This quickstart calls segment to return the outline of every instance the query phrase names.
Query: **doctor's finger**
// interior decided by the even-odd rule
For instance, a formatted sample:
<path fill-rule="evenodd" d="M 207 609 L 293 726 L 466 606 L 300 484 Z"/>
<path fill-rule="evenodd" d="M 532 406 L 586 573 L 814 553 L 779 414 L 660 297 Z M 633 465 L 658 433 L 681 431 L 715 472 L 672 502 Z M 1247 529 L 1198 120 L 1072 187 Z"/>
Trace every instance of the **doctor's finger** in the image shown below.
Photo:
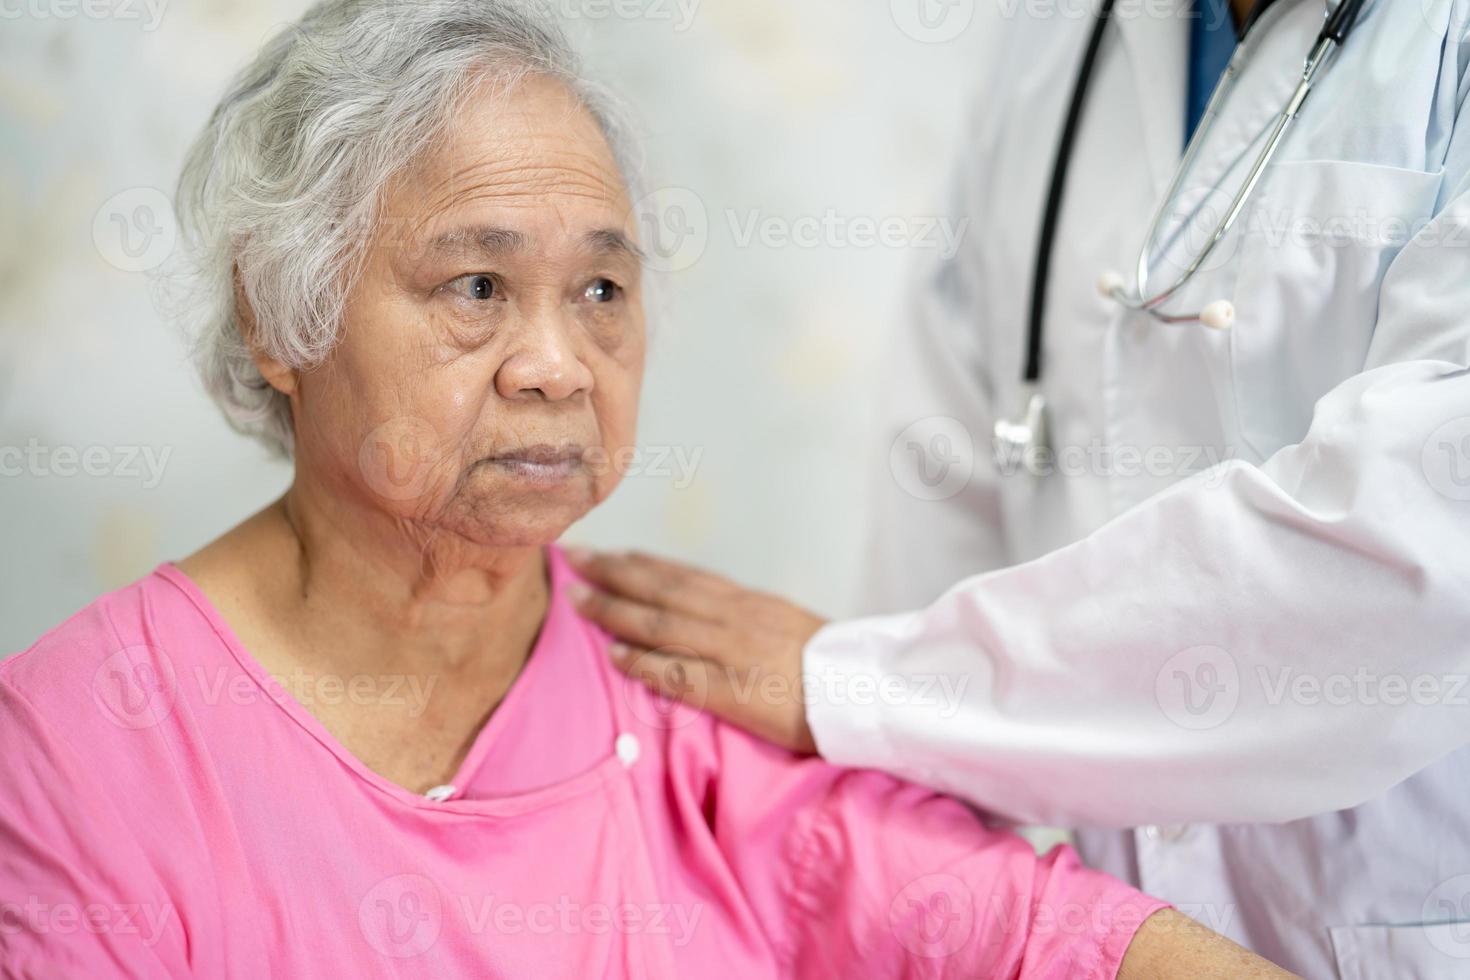
<path fill-rule="evenodd" d="M 794 752 L 812 754 L 816 751 L 814 739 L 808 726 L 799 688 L 786 688 L 768 683 L 743 685 L 732 668 L 703 659 L 682 648 L 662 648 L 654 651 L 615 643 L 609 653 L 615 665 L 626 674 L 667 698 L 713 714 L 766 740 Z"/>
<path fill-rule="evenodd" d="M 573 566 L 599 588 L 645 604 L 691 614 L 709 619 L 722 620 L 730 597 L 742 591 L 734 583 L 690 566 L 639 553 L 603 553 L 570 548 L 566 554 Z"/>
<path fill-rule="evenodd" d="M 682 647 L 703 653 L 721 648 L 726 643 L 721 628 L 716 624 L 689 614 L 641 602 L 575 582 L 566 591 L 580 613 L 627 643 L 647 648 Z"/>

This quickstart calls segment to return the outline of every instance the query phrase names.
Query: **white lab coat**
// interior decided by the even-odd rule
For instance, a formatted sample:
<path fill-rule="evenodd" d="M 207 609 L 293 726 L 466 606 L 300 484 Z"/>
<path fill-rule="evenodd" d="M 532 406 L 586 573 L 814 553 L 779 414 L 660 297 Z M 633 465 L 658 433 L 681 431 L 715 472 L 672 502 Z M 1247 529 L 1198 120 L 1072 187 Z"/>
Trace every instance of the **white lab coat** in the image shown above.
<path fill-rule="evenodd" d="M 1102 271 L 1131 272 L 1148 221 L 1182 153 L 1188 28 L 1183 16 L 1156 16 L 1158 3 L 1122 4 L 1103 46 L 1076 147 L 1052 268 L 1043 383 L 1060 470 L 1044 477 L 999 473 L 989 451 L 992 422 L 1018 414 L 1032 261 L 1057 136 L 1091 17 L 1030 15 L 1079 5 L 1003 4 L 958 169 L 954 212 L 972 223 L 959 255 L 925 266 L 889 368 L 870 578 L 875 609 L 925 609 L 827 626 L 806 650 L 805 670 L 816 688 L 809 715 L 821 753 L 837 763 L 881 768 L 938 786 L 1019 821 L 1140 830 L 1082 830 L 1083 855 L 1307 977 L 1470 978 L 1470 539 L 1470 0 L 1377 0 L 1313 95 L 1237 230 L 1176 303 L 1194 309 L 1226 297 L 1239 309 L 1233 330 L 1163 326 L 1103 298 L 1095 288 Z M 1323 15 L 1320 0 L 1282 0 L 1257 28 L 1260 48 L 1220 120 L 1192 187 L 1233 183 L 1296 82 Z M 860 678 L 906 682 L 862 689 Z"/>

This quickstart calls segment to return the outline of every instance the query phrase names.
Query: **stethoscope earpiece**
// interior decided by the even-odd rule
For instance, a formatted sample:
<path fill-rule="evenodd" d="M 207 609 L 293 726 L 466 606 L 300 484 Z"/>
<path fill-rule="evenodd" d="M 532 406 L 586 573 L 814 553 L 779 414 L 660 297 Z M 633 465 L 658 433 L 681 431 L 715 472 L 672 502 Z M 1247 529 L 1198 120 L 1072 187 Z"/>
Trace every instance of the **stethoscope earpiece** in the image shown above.
<path fill-rule="evenodd" d="M 1218 300 L 1207 305 L 1200 311 L 1199 318 L 1200 323 L 1207 327 L 1219 330 L 1225 330 L 1232 327 L 1236 318 L 1236 309 L 1233 303 L 1227 300 Z"/>

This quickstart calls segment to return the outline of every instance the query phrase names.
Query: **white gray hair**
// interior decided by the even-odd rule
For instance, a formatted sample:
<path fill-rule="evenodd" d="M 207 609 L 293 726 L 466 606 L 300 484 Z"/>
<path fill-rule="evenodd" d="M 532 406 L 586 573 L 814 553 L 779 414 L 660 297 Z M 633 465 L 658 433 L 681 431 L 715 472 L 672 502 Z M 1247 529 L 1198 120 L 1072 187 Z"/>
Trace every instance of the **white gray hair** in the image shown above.
<path fill-rule="evenodd" d="M 320 364 L 337 341 L 344 302 L 379 219 L 380 195 L 388 181 L 445 131 L 451 116 L 474 82 L 488 77 L 508 88 L 528 75 L 552 76 L 565 84 L 597 121 L 615 154 L 632 196 L 635 170 L 617 103 L 587 79 L 554 14 L 535 0 L 320 0 L 294 24 L 268 41 L 253 62 L 236 77 L 187 155 L 176 199 L 194 301 L 191 317 L 197 360 L 207 389 L 235 429 L 258 438 L 283 456 L 293 453 L 290 402 L 263 379 L 241 334 L 237 295 L 242 292 L 254 317 L 254 341 L 270 356 L 296 369 Z"/>

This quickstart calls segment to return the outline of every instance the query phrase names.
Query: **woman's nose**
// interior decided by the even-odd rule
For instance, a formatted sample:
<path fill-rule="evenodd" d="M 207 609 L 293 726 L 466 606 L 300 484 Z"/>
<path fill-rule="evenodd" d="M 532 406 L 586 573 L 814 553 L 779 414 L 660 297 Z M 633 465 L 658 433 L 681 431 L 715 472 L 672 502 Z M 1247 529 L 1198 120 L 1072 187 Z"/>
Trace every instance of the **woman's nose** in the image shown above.
<path fill-rule="evenodd" d="M 518 333 L 516 341 L 498 370 L 495 381 L 499 394 L 505 399 L 538 398 L 548 401 L 560 401 L 591 390 L 593 386 L 593 374 L 579 357 L 572 341 L 569 328 L 552 315 L 524 325 Z"/>

